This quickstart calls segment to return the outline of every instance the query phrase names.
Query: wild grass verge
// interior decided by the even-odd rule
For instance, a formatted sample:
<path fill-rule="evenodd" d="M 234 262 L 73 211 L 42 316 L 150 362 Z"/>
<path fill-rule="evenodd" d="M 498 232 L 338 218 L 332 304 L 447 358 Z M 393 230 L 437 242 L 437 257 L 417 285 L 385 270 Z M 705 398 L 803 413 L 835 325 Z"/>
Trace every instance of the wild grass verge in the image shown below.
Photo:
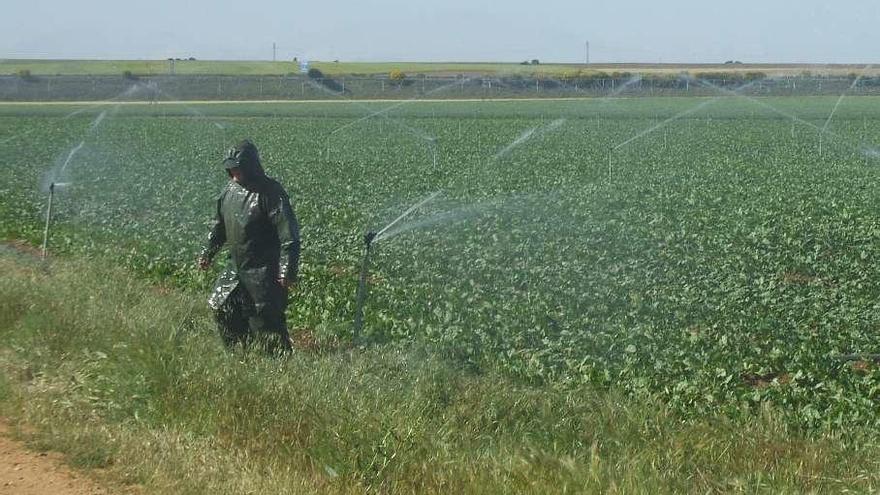
<path fill-rule="evenodd" d="M 145 493 L 381 493 L 750 492 L 871 492 L 880 488 L 880 433 L 868 430 L 803 434 L 790 431 L 770 408 L 748 420 L 730 420 L 719 416 L 684 422 L 653 400 L 621 397 L 612 392 L 526 385 L 492 373 L 460 369 L 423 349 L 392 347 L 296 354 L 283 360 L 223 350 L 201 295 L 158 289 L 98 260 L 55 260 L 43 266 L 31 258 L 0 250 L 0 406 L 5 417 L 34 448 L 64 452 L 71 466 L 92 470 L 111 482 L 141 487 Z"/>

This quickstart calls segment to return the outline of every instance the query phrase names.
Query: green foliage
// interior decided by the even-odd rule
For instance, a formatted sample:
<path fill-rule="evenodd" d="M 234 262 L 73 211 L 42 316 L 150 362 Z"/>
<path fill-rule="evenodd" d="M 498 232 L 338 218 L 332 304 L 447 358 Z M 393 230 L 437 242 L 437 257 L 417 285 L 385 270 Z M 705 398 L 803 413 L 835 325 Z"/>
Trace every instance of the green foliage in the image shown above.
<path fill-rule="evenodd" d="M 36 80 L 35 76 L 33 76 L 33 75 L 29 69 L 19 69 L 17 72 L 18 77 L 23 80 L 28 82 L 32 82 Z"/>
<path fill-rule="evenodd" d="M 782 493 L 868 491 L 880 482 L 874 461 L 879 453 L 876 428 L 854 428 L 842 433 L 825 432 L 813 439 L 788 430 L 778 411 L 766 405 L 753 417 L 730 420 L 716 414 L 685 422 L 655 398 L 633 399 L 587 387 L 530 386 L 496 373 L 471 373 L 441 360 L 432 349 L 417 346 L 338 350 L 321 355 L 299 352 L 284 360 L 222 350 L 201 296 L 160 288 L 137 279 L 105 258 L 55 260 L 43 266 L 25 256 L 0 255 L 0 313 L 4 319 L 0 328 L 0 408 L 33 448 L 65 452 L 67 461 L 79 467 L 101 468 L 101 476 L 149 493 L 435 493 L 550 493 L 569 486 L 590 493 L 621 491 L 662 493 L 707 492 L 723 487 L 736 491 Z"/>
<path fill-rule="evenodd" d="M 60 165 L 77 142 L 86 141 L 60 180 L 73 183 L 57 193 L 51 252 L 105 256 L 143 276 L 207 293 L 212 280 L 193 268 L 215 197 L 225 179 L 217 164 L 226 147 L 244 135 L 256 138 L 267 169 L 291 191 L 304 230 L 303 282 L 291 305 L 289 317 L 294 333 L 336 342 L 349 339 L 362 233 L 385 225 L 414 202 L 439 189 L 444 193 L 402 224 L 403 232 L 377 244 L 364 332 L 374 342 L 395 346 L 424 345 L 465 369 L 495 372 L 551 387 L 599 387 L 633 397 L 656 396 L 681 418 L 717 414 L 748 418 L 770 403 L 789 425 L 808 430 L 880 424 L 876 401 L 880 372 L 872 363 L 845 363 L 833 358 L 840 353 L 878 352 L 875 332 L 880 253 L 875 160 L 859 143 L 870 142 L 878 129 L 876 98 L 845 99 L 829 126 L 820 155 L 817 134 L 837 100 L 833 98 L 760 100 L 805 120 L 799 123 L 748 100 L 658 99 L 570 102 L 420 103 L 400 106 L 364 121 L 363 115 L 388 108 L 388 104 L 199 106 L 205 117 L 183 107 L 122 107 L 95 126 L 98 108 L 65 119 L 16 107 L 0 123 L 7 136 L 26 132 L 29 137 L 0 144 L 17 180 L 0 183 L 0 234 L 39 243 L 44 213 L 46 171 Z M 542 129 L 559 116 L 568 119 L 554 131 L 531 133 L 522 145 L 497 158 L 499 152 L 533 128 Z M 607 150 L 686 110 L 693 113 L 619 148 L 610 158 Z"/>
<path fill-rule="evenodd" d="M 733 81 L 751 81 L 764 79 L 768 76 L 765 72 L 757 71 L 722 71 L 720 72 L 698 72 L 694 75 L 699 79 Z"/>
<path fill-rule="evenodd" d="M 393 69 L 389 74 L 389 79 L 395 82 L 400 82 L 404 81 L 407 77 L 407 75 L 402 71 L 398 69 Z"/>

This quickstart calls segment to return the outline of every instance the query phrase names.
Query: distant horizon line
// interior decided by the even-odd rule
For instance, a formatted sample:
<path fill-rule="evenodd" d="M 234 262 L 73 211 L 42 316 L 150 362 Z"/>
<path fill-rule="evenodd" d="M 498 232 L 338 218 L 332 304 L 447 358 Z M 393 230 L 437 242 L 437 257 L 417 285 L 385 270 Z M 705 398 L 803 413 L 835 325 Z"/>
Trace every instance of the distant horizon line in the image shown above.
<path fill-rule="evenodd" d="M 733 63 L 727 62 L 676 62 L 622 61 L 573 62 L 541 61 L 538 65 L 595 66 L 670 66 L 674 67 L 723 66 L 780 67 L 861 67 L 879 64 L 868 62 L 744 62 L 733 59 Z M 259 63 L 293 63 L 293 58 L 273 61 L 264 59 L 210 58 L 201 59 L 196 57 L 192 60 L 188 57 L 145 58 L 60 58 L 38 57 L 0 57 L 0 63 L 9 62 L 74 62 L 78 61 L 101 62 L 163 62 L 173 59 L 177 61 Z M 455 64 L 466 65 L 532 65 L 522 63 L 525 61 L 495 61 L 491 60 L 475 61 L 450 60 L 440 61 L 408 60 L 333 60 L 302 58 L 310 63 L 335 64 L 360 64 L 364 65 L 377 64 L 410 64 L 443 65 Z"/>

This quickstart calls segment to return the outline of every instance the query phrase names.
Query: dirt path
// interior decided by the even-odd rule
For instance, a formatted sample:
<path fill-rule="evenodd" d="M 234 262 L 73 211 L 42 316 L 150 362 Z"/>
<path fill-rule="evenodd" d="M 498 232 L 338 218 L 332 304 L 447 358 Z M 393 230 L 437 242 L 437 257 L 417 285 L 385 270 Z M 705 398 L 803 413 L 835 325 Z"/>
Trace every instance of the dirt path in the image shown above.
<path fill-rule="evenodd" d="M 51 494 L 56 495 L 105 495 L 111 492 L 97 486 L 94 482 L 81 476 L 62 464 L 60 455 L 55 453 L 40 453 L 27 450 L 22 443 L 9 439 L 7 426 L 0 421 L 0 494 L 37 495 Z"/>

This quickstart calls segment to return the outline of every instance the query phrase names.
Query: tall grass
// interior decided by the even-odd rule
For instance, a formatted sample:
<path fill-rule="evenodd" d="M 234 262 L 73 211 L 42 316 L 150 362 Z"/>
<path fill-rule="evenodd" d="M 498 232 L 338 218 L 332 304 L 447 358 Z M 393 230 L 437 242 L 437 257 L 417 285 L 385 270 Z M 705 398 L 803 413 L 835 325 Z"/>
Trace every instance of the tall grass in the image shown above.
<path fill-rule="evenodd" d="M 770 408 L 748 421 L 713 417 L 685 423 L 650 398 L 627 398 L 605 391 L 528 386 L 491 373 L 460 369 L 423 349 L 392 347 L 297 353 L 282 360 L 222 349 L 201 296 L 151 286 L 99 261 L 57 260 L 43 267 L 28 257 L 0 252 L 0 407 L 7 418 L 35 448 L 62 451 L 73 466 L 96 469 L 109 482 L 140 486 L 148 493 L 392 493 L 745 492 L 874 491 L 880 484 L 880 434 L 872 431 L 802 435 L 788 430 Z"/>

